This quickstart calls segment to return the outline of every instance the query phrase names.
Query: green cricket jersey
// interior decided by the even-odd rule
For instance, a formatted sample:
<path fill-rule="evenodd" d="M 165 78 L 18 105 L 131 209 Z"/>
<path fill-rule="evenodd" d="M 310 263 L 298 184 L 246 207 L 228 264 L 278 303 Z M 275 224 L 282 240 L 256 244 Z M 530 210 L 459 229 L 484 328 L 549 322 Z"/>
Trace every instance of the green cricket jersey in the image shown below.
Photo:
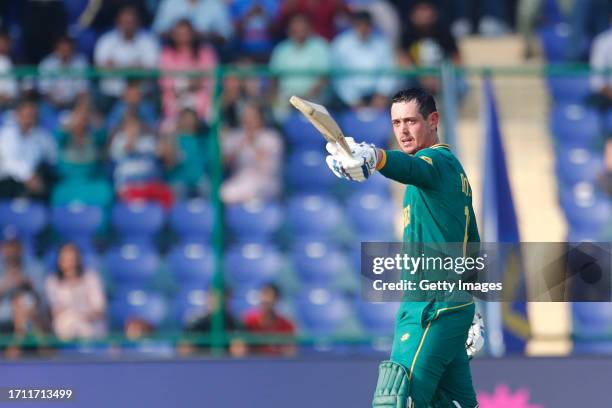
<path fill-rule="evenodd" d="M 396 150 L 385 152 L 378 168 L 382 175 L 406 185 L 403 206 L 403 240 L 408 252 L 412 252 L 412 256 L 420 256 L 415 248 L 425 242 L 425 255 L 432 255 L 435 251 L 431 243 L 446 244 L 439 247 L 449 255 L 462 257 L 474 246 L 467 244 L 480 241 L 477 225 L 472 205 L 472 191 L 464 170 L 459 161 L 446 144 L 437 144 L 411 155 Z M 432 292 L 422 291 L 425 300 L 431 302 L 424 314 L 425 319 L 434 319 L 446 311 L 455 309 L 471 302 L 471 296 L 465 292 L 460 293 L 461 296 L 453 296 L 458 293 Z M 426 279 L 433 280 L 440 279 L 440 271 L 433 270 L 419 270 L 412 278 L 416 281 Z M 406 302 L 401 306 L 408 308 L 425 307 L 414 302 Z M 455 279 L 461 277 L 454 274 Z"/>

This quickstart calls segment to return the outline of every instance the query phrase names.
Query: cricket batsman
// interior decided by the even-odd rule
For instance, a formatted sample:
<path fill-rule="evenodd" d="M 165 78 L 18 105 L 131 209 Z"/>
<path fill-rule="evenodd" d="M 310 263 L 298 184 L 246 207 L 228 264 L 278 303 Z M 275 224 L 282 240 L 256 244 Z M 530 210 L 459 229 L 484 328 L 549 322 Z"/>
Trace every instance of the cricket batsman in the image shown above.
<path fill-rule="evenodd" d="M 448 145 L 440 143 L 437 132 L 439 116 L 433 96 L 418 87 L 397 92 L 392 98 L 391 117 L 393 131 L 400 150 L 383 150 L 373 145 L 346 138 L 354 158 L 340 155 L 336 144 L 327 143 L 327 164 L 337 177 L 362 182 L 377 171 L 386 177 L 406 185 L 403 203 L 403 239 L 405 243 L 467 243 L 480 241 L 473 209 L 471 189 L 464 170 Z M 463 302 L 452 302 L 439 298 L 423 301 L 402 301 L 396 318 L 395 331 L 390 361 L 383 361 L 379 367 L 379 376 L 372 404 L 373 408 L 421 408 L 432 407 L 473 408 L 478 406 L 469 366 L 470 356 L 482 346 L 480 323 L 475 317 L 475 306 L 470 294 Z"/>

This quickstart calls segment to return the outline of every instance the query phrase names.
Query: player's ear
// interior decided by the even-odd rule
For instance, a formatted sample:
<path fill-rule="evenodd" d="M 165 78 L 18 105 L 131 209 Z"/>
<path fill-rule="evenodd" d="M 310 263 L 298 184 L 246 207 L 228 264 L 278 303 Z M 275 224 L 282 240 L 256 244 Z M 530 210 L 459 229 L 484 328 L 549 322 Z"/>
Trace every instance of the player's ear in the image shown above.
<path fill-rule="evenodd" d="M 434 129 L 438 127 L 439 123 L 439 118 L 440 120 L 439 114 L 436 110 L 429 115 L 428 120 L 430 127 L 434 128 Z"/>

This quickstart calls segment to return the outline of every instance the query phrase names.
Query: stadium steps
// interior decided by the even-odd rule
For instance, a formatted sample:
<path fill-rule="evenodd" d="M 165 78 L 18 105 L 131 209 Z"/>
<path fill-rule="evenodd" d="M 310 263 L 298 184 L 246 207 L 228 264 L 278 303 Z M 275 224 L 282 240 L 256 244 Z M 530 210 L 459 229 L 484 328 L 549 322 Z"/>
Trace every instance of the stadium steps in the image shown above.
<path fill-rule="evenodd" d="M 561 242 L 565 240 L 567 229 L 566 222 L 558 203 L 552 141 L 548 126 L 548 95 L 545 82 L 542 77 L 519 75 L 494 78 L 494 84 L 508 168 L 522 242 Z M 472 76 L 468 78 L 470 91 L 461 108 L 457 127 L 459 155 L 471 181 L 475 198 L 475 213 L 480 214 L 480 201 L 482 185 L 482 127 L 480 119 L 480 110 L 482 95 L 482 82 L 480 77 Z M 534 355 L 566 355 L 572 347 L 568 339 L 571 328 L 570 308 L 566 303 L 540 303 L 529 304 L 530 321 L 535 335 L 528 347 L 528 353 Z M 460 45 L 465 64 L 469 66 L 512 66 L 521 67 L 527 64 L 523 61 L 521 40 L 517 35 L 494 39 L 466 38 Z M 527 271 L 532 271 L 531 278 L 536 278 L 537 267 Z M 541 64 L 534 60 L 528 64 Z"/>

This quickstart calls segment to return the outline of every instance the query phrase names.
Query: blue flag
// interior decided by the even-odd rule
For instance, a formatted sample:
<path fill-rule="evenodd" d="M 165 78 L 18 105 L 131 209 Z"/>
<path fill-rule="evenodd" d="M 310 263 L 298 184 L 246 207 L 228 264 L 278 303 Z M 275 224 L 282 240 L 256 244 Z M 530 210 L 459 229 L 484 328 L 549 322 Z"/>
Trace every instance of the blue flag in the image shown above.
<path fill-rule="evenodd" d="M 515 245 L 503 245 L 504 250 L 498 265 L 493 265 L 504 286 L 505 298 L 514 299 L 524 297 L 526 285 L 520 250 L 520 239 L 516 214 L 511 193 L 494 94 L 490 77 L 484 80 L 484 93 L 482 115 L 482 122 L 484 126 L 484 155 L 482 212 L 483 216 L 483 241 L 491 243 L 507 243 Z M 489 334 L 489 349 L 494 356 L 509 353 L 523 352 L 530 333 L 525 302 L 511 301 L 510 302 L 490 303 L 486 304 L 486 315 Z"/>

